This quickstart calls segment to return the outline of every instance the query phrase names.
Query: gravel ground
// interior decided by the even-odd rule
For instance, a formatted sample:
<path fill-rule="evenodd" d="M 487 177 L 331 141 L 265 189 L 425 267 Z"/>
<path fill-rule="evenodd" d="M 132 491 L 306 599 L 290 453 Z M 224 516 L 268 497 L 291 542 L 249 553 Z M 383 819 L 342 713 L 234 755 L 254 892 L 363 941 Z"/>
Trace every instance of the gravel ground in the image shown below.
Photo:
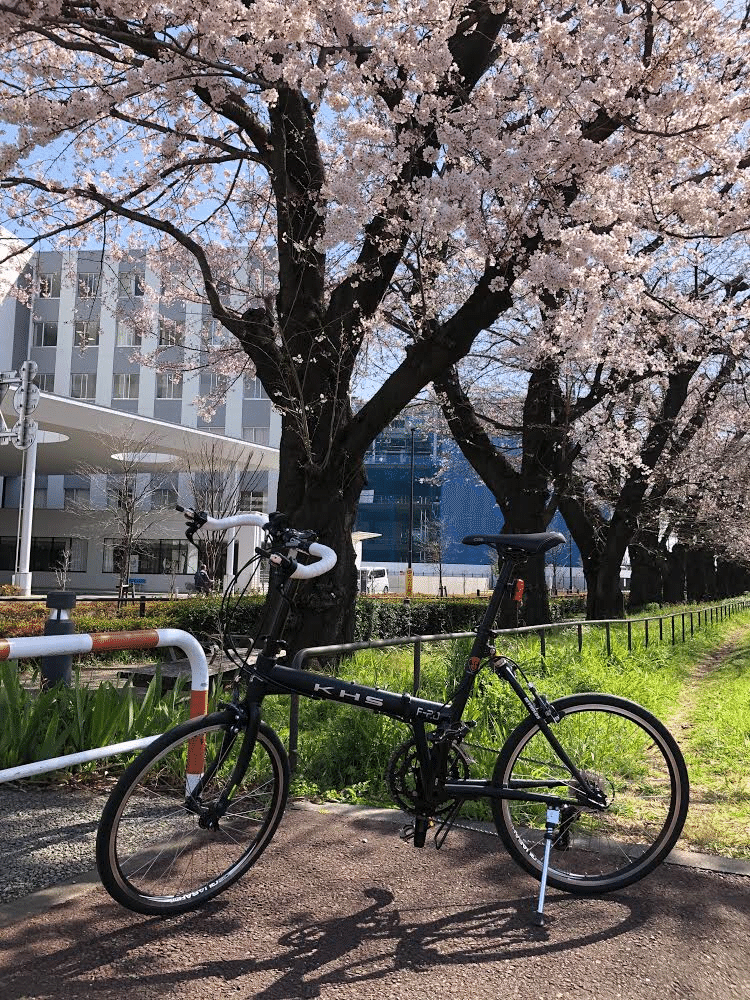
<path fill-rule="evenodd" d="M 0 785 L 0 844 L 2 848 L 2 866 L 0 872 L 0 904 L 5 904 L 41 889 L 70 880 L 91 869 L 94 864 L 94 846 L 98 822 L 106 797 L 73 787 L 36 787 L 28 784 L 20 785 Z"/>

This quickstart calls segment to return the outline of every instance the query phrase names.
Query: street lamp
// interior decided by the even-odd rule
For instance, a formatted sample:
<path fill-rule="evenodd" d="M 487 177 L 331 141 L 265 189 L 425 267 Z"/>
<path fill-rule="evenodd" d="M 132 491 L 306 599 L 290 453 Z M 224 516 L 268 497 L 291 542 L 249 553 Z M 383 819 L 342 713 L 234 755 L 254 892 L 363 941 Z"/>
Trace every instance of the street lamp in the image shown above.
<path fill-rule="evenodd" d="M 569 551 L 568 555 L 569 569 L 569 590 L 572 594 L 573 588 L 572 560 L 572 533 L 569 532 L 568 545 Z"/>
<path fill-rule="evenodd" d="M 413 584 L 413 570 L 412 566 L 413 556 L 413 519 L 414 497 L 414 474 L 415 430 L 413 426 L 411 430 L 410 465 L 410 492 L 408 526 L 408 560 L 405 587 L 405 595 L 408 599 L 412 596 Z"/>

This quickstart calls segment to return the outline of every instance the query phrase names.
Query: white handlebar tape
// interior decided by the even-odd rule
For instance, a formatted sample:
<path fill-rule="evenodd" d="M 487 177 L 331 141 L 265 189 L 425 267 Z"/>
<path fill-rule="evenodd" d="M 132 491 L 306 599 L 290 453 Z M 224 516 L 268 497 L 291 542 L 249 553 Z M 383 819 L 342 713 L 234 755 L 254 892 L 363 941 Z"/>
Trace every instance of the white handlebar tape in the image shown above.
<path fill-rule="evenodd" d="M 335 566 L 337 561 L 337 555 L 332 549 L 319 543 L 311 543 L 308 550 L 311 556 L 317 557 L 317 562 L 306 565 L 299 565 L 292 576 L 293 579 L 311 579 L 323 575 Z M 208 516 L 203 526 L 211 530 L 223 530 L 235 527 L 250 526 L 264 527 L 268 522 L 267 515 L 255 512 L 245 512 L 219 519 Z"/>
<path fill-rule="evenodd" d="M 308 565 L 299 565 L 292 575 L 292 579 L 308 579 L 321 576 L 334 567 L 337 561 L 337 556 L 335 552 L 327 546 L 317 543 L 311 543 L 308 550 L 311 555 L 318 557 L 319 561 Z"/>

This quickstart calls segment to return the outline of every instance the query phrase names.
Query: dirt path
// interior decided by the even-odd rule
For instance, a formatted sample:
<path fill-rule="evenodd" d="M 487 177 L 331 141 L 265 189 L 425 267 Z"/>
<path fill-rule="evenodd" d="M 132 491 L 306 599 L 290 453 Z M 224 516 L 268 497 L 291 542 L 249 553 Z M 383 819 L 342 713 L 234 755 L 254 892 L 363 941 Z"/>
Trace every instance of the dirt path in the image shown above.
<path fill-rule="evenodd" d="M 720 782 L 711 783 L 697 775 L 695 767 L 690 767 L 690 736 L 700 691 L 706 679 L 719 669 L 735 654 L 750 630 L 749 626 L 738 626 L 732 630 L 719 647 L 709 653 L 695 665 L 689 678 L 682 690 L 679 703 L 674 710 L 664 721 L 681 746 L 686 757 L 691 778 L 690 799 L 690 810 L 679 846 L 683 848 L 732 856 L 744 856 L 741 847 L 744 836 L 739 836 L 740 852 L 727 846 L 727 841 L 736 840 L 727 834 L 726 827 L 727 822 L 743 824 L 743 818 L 724 814 L 728 807 L 729 789 L 724 794 L 718 786 Z M 750 828 L 744 838 L 745 847 L 750 845 Z"/>

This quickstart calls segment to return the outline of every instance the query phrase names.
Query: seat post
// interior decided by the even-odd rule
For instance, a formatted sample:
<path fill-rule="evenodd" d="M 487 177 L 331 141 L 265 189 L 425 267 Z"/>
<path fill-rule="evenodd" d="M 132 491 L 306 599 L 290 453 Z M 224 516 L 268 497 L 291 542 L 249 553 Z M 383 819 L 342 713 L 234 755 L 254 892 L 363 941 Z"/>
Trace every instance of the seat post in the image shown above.
<path fill-rule="evenodd" d="M 472 647 L 471 658 L 477 657 L 481 659 L 487 655 L 487 649 L 494 624 L 500 609 L 517 562 L 507 555 L 504 556 L 497 552 L 502 560 L 496 584 L 484 615 L 477 629 L 477 634 Z"/>

